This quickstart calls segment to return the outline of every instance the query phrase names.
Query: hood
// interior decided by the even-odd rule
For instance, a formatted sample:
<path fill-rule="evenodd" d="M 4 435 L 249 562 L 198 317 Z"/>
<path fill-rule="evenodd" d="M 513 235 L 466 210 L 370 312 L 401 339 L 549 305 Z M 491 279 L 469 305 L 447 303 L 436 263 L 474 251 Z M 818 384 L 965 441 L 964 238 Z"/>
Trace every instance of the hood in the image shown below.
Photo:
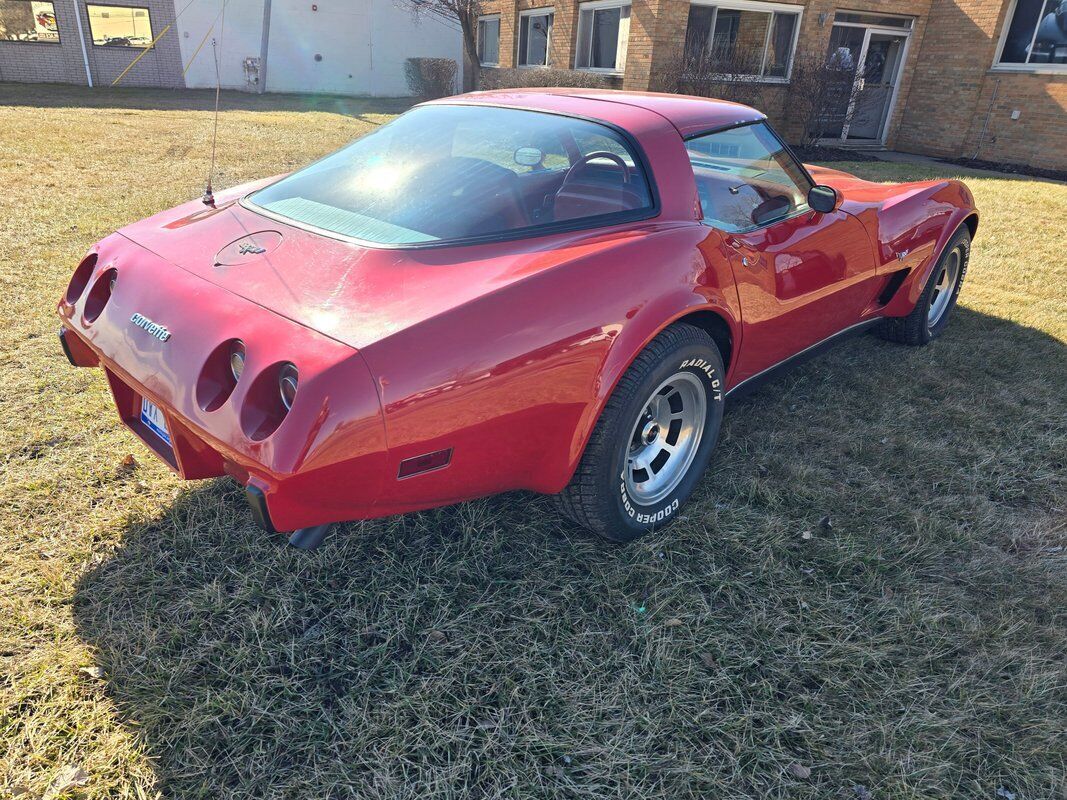
<path fill-rule="evenodd" d="M 357 349 L 563 262 L 593 252 L 634 233 L 586 232 L 466 246 L 400 250 L 368 247 L 338 240 L 282 223 L 243 207 L 236 199 L 263 185 L 265 181 L 218 195 L 216 208 L 207 208 L 200 202 L 188 203 L 123 228 L 118 233 L 165 260 L 221 288 Z"/>

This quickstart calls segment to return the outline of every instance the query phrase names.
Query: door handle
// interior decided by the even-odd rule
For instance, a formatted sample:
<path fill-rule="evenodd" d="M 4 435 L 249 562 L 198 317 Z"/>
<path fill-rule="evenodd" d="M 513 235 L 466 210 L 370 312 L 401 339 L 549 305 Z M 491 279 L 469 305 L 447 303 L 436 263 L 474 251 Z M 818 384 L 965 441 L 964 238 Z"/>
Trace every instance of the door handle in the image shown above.
<path fill-rule="evenodd" d="M 752 269 L 758 268 L 762 260 L 759 256 L 752 253 L 751 249 L 735 238 L 731 237 L 725 242 L 740 258 L 742 266 Z"/>

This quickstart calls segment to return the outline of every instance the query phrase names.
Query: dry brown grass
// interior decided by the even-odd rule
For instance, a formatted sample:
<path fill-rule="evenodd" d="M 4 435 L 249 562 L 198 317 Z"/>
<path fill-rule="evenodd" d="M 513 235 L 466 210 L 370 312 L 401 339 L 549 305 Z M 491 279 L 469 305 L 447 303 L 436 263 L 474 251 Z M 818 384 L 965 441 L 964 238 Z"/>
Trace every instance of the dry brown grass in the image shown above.
<path fill-rule="evenodd" d="M 0 396 L 0 796 L 26 789 L 30 796 L 260 798 L 687 797 L 994 797 L 1001 787 L 1022 800 L 1063 797 L 1067 738 L 1065 467 L 1067 460 L 1067 269 L 1061 252 L 1067 185 L 986 175 L 969 179 L 984 215 L 961 305 L 945 337 L 926 349 L 906 350 L 869 337 L 849 343 L 732 409 L 714 466 L 679 525 L 628 548 L 609 546 L 560 521 L 541 497 L 511 496 L 341 529 L 320 552 L 300 553 L 257 531 L 230 482 L 181 485 L 118 424 L 99 371 L 69 369 L 57 348 L 52 307 L 86 245 L 122 224 L 201 193 L 210 120 L 208 95 L 5 86 L 0 86 L 0 273 L 6 309 L 0 320 L 4 390 Z M 284 170 L 341 144 L 386 118 L 397 106 L 327 100 L 306 111 L 298 99 L 226 97 L 218 185 Z M 936 168 L 859 164 L 853 171 L 886 180 L 939 174 Z M 67 766 L 85 770 L 85 783 L 68 791 L 55 782 Z"/>

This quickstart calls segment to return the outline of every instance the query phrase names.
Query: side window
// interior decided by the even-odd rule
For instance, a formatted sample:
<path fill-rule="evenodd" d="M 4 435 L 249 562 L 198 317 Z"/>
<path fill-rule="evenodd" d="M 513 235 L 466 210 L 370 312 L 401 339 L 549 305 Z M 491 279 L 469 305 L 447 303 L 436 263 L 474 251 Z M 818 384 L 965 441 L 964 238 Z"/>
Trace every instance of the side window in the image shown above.
<path fill-rule="evenodd" d="M 619 156 L 630 168 L 635 166 L 631 152 L 622 143 L 615 139 L 598 133 L 575 133 L 575 143 L 581 156 L 586 156 L 596 152 L 606 152 Z"/>
<path fill-rule="evenodd" d="M 708 224 L 728 232 L 741 232 L 769 224 L 807 209 L 807 193 L 812 184 L 804 172 L 773 133 L 762 123 L 731 129 L 688 140 L 686 144 L 693 169 L 704 218 Z"/>

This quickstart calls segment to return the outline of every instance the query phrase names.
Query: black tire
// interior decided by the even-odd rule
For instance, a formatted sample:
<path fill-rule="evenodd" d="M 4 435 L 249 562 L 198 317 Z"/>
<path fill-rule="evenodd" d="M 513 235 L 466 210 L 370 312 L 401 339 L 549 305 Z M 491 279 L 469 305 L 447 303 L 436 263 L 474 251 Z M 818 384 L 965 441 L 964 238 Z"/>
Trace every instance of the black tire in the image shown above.
<path fill-rule="evenodd" d="M 706 468 L 717 441 L 723 413 L 723 361 L 716 344 L 706 332 L 694 326 L 678 323 L 664 330 L 639 354 L 619 382 L 601 414 L 570 484 L 556 497 L 559 510 L 572 520 L 608 539 L 626 543 L 652 530 L 664 527 L 676 518 L 680 507 L 688 500 Z M 695 452 L 676 486 L 662 499 L 644 506 L 628 493 L 624 470 L 630 469 L 631 441 L 641 416 L 657 388 L 676 377 L 699 395 L 695 385 L 704 387 L 705 419 L 700 437 L 690 452 Z M 689 373 L 699 380 L 687 378 L 679 373 Z"/>
<path fill-rule="evenodd" d="M 966 226 L 961 226 L 946 246 L 912 312 L 904 317 L 891 317 L 885 319 L 879 329 L 880 336 L 890 341 L 911 346 L 925 345 L 941 334 L 947 325 L 965 276 L 970 254 L 971 237 Z M 930 322 L 930 309 L 937 290 L 938 281 L 946 266 L 958 252 L 959 265 L 947 304 L 934 323 Z"/>

